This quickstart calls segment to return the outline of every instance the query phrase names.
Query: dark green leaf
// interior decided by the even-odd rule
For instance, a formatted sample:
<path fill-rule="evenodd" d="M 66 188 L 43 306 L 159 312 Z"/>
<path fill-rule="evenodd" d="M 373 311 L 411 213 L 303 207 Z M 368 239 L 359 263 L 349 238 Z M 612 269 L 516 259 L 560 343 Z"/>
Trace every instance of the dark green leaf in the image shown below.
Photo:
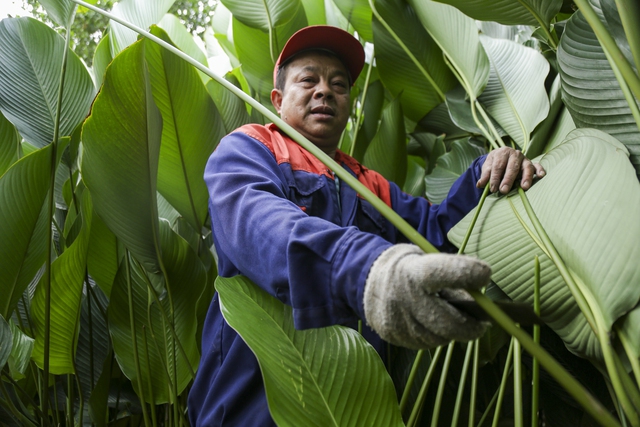
<path fill-rule="evenodd" d="M 0 175 L 1 177 L 4 173 L 20 156 L 21 151 L 20 138 L 14 126 L 0 113 Z"/>
<path fill-rule="evenodd" d="M 302 10 L 304 15 L 304 10 L 300 1 L 301 0 L 221 0 L 224 5 L 229 9 L 236 19 L 245 25 L 265 32 L 269 32 L 276 27 L 284 25 Z"/>
<path fill-rule="evenodd" d="M 28 336 L 11 321 L 10 320 L 11 333 L 13 337 L 13 343 L 10 357 L 9 357 L 8 362 L 10 373 L 13 379 L 18 380 L 24 378 L 31 359 L 31 356 L 34 344 L 34 339 Z"/>
<path fill-rule="evenodd" d="M 373 42 L 372 19 L 372 12 L 368 0 L 343 0 L 334 2 L 343 15 L 356 30 L 358 34 L 364 41 L 372 43 Z"/>
<path fill-rule="evenodd" d="M 73 13 L 76 6 L 77 5 L 70 0 L 39 0 L 39 2 L 44 8 L 47 12 L 48 16 L 59 25 L 66 28 L 70 22 Z"/>
<path fill-rule="evenodd" d="M 112 9 L 112 13 L 123 20 L 142 28 L 146 29 L 153 24 L 158 23 L 176 0 L 123 0 L 116 3 Z M 138 36 L 137 33 L 111 20 L 109 30 L 111 53 L 114 57 L 124 49 L 135 42 Z"/>
<path fill-rule="evenodd" d="M 435 0 L 440 2 L 449 4 L 459 9 L 465 14 L 475 19 L 485 21 L 495 21 L 505 25 L 521 25 L 544 26 L 549 27 L 551 21 L 560 10 L 563 4 L 563 0 Z"/>
<path fill-rule="evenodd" d="M 239 127 L 250 122 L 250 118 L 244 102 L 216 81 L 211 78 L 206 87 L 218 110 L 220 112 L 226 133 L 230 133 Z M 239 88 L 240 84 L 233 74 L 227 73 L 228 74 L 224 77 Z"/>
<path fill-rule="evenodd" d="M 2 370 L 10 357 L 13 345 L 13 338 L 10 326 L 2 316 L 0 316 L 0 370 Z"/>

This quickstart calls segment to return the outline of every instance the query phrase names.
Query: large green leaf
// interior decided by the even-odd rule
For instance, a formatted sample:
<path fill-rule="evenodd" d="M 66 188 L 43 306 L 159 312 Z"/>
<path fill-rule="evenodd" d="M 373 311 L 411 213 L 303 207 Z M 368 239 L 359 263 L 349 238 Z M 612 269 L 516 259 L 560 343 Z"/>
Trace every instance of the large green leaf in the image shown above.
<path fill-rule="evenodd" d="M 121 0 L 114 5 L 111 13 L 120 18 L 126 21 L 144 29 L 148 28 L 150 25 L 158 23 L 176 0 Z M 135 42 L 137 38 L 137 33 L 111 20 L 109 28 L 110 44 L 112 56 L 114 57 L 124 49 Z"/>
<path fill-rule="evenodd" d="M 0 109 L 7 119 L 13 123 L 23 138 L 37 147 L 42 147 L 52 142 L 54 135 L 54 125 L 57 109 L 64 41 L 55 31 L 46 25 L 31 18 L 13 18 L 0 21 Z M 69 50 L 67 61 L 60 119 L 60 136 L 71 135 L 75 128 L 87 115 L 94 96 L 93 82 L 85 66 L 73 52 Z"/>
<path fill-rule="evenodd" d="M 583 282 L 593 295 L 603 313 L 607 328 L 637 305 L 640 298 L 640 286 L 629 286 L 640 282 L 640 269 L 635 261 L 640 255 L 640 222 L 629 220 L 640 216 L 640 185 L 630 164 L 625 147 L 612 137 L 596 129 L 578 129 L 570 133 L 565 141 L 540 159 L 547 172 L 546 176 L 534 185 L 526 194 L 539 219 L 568 268 Z M 557 332 L 572 352 L 592 358 L 600 357 L 599 344 L 554 265 L 528 235 L 513 212 L 512 204 L 529 228 L 533 229 L 519 197 L 491 197 L 486 201 L 467 247 L 467 253 L 473 254 L 489 262 L 493 270 L 492 279 L 514 300 L 533 303 L 533 255 L 538 255 L 541 262 L 541 315 L 544 321 Z M 449 240 L 459 245 L 470 223 L 471 213 L 449 233 Z M 636 324 L 634 334 L 640 335 L 640 325 Z"/>
<path fill-rule="evenodd" d="M 179 49 L 205 66 L 209 67 L 207 57 L 204 51 L 196 43 L 192 34 L 187 29 L 183 23 L 174 14 L 165 14 L 163 18 L 159 21 L 158 26 L 164 30 L 170 39 Z M 211 78 L 199 70 L 196 70 L 202 81 L 205 84 Z"/>
<path fill-rule="evenodd" d="M 48 321 L 50 333 L 49 353 L 45 355 L 44 346 L 45 325 L 47 321 L 45 314 L 46 299 L 44 285 L 42 278 L 30 305 L 36 340 L 32 356 L 37 365 L 43 367 L 45 358 L 48 358 L 50 372 L 55 375 L 75 373 L 74 359 L 79 327 L 80 304 L 86 269 L 87 249 L 89 240 L 92 211 L 89 193 L 84 191 L 82 207 L 82 216 L 77 219 L 82 220 L 82 228 L 79 235 L 74 241 L 51 265 L 50 303 L 50 317 Z"/>
<path fill-rule="evenodd" d="M 275 62 L 280 52 L 291 35 L 301 28 L 307 25 L 306 16 L 303 7 L 299 4 L 298 8 L 294 11 L 289 20 L 277 27 L 272 28 L 267 32 L 247 25 L 233 16 L 233 36 L 235 48 L 244 73 L 250 85 L 268 102 L 273 85 L 273 70 Z"/>
<path fill-rule="evenodd" d="M 11 333 L 13 337 L 13 343 L 11 353 L 8 360 L 9 369 L 13 379 L 18 380 L 25 377 L 25 373 L 29 365 L 34 344 L 34 339 L 30 337 L 17 327 L 13 321 L 10 321 Z"/>
<path fill-rule="evenodd" d="M 372 17 L 372 12 L 368 0 L 336 0 L 335 4 L 341 12 L 358 33 L 358 34 L 365 42 L 373 42 Z"/>
<path fill-rule="evenodd" d="M 113 58 L 110 47 L 109 35 L 107 33 L 99 42 L 94 53 L 92 71 L 96 87 L 99 89 L 103 82 L 105 72 L 108 65 L 109 65 Z"/>
<path fill-rule="evenodd" d="M 13 337 L 11 332 L 11 328 L 4 318 L 5 317 L 0 316 L 0 370 L 2 370 L 7 362 L 11 353 L 13 345 Z"/>
<path fill-rule="evenodd" d="M 469 138 L 453 141 L 451 151 L 439 157 L 436 162 L 436 166 L 431 173 L 425 177 L 426 191 L 427 199 L 433 203 L 439 204 L 445 199 L 452 185 L 469 167 L 476 158 L 486 153 L 484 149 L 479 146 L 472 143 Z"/>
<path fill-rule="evenodd" d="M 361 162 L 367 149 L 377 132 L 380 124 L 380 119 L 384 110 L 385 96 L 385 90 L 380 80 L 377 80 L 369 84 L 367 91 L 362 113 L 364 118 L 360 127 L 353 151 L 353 156 Z"/>
<path fill-rule="evenodd" d="M 7 169 L 20 157 L 21 149 L 20 142 L 20 138 L 14 126 L 0 113 L 0 176 L 2 176 Z"/>
<path fill-rule="evenodd" d="M 108 68 L 103 86 L 92 107 L 92 113 L 84 124 L 82 137 L 83 143 L 82 173 L 84 181 L 91 194 L 95 210 L 109 228 L 150 272 L 160 272 L 159 259 L 158 221 L 156 195 L 156 184 L 162 127 L 162 118 L 153 100 L 150 80 L 144 58 L 144 42 L 140 41 L 116 57 Z"/>
<path fill-rule="evenodd" d="M 154 100 L 162 115 L 162 141 L 160 149 L 157 189 L 192 226 L 198 232 L 202 229 L 207 213 L 209 195 L 203 179 L 205 165 L 209 156 L 225 133 L 224 125 L 214 103 L 202 83 L 195 69 L 183 60 L 153 42 L 145 41 L 145 56 L 148 66 Z M 165 32 L 154 26 L 152 33 L 165 41 L 170 42 Z"/>
<path fill-rule="evenodd" d="M 415 10 L 418 17 L 427 31 L 442 50 L 445 56 L 456 71 L 458 79 L 470 96 L 474 99 L 478 97 L 486 85 L 489 77 L 490 67 L 489 61 L 485 52 L 479 41 L 477 26 L 474 20 L 466 16 L 452 6 L 437 3 L 431 0 L 410 0 L 409 2 Z"/>
<path fill-rule="evenodd" d="M 529 144 L 531 131 L 547 116 L 549 110 L 549 102 L 545 88 L 544 83 L 549 70 L 549 64 L 543 56 L 537 51 L 512 41 L 481 36 L 480 40 L 490 60 L 491 71 L 487 85 L 479 99 L 489 113 L 522 149 L 526 150 Z"/>
<path fill-rule="evenodd" d="M 640 175 L 640 131 L 613 71 L 593 31 L 580 12 L 576 12 L 568 21 L 560 43 L 557 55 L 562 81 L 562 98 L 578 128 L 589 127 L 597 128 L 617 138 L 629 149 L 631 161 Z"/>
<path fill-rule="evenodd" d="M 46 11 L 48 16 L 59 25 L 66 28 L 70 21 L 76 4 L 69 0 L 39 0 L 39 3 L 43 6 Z"/>
<path fill-rule="evenodd" d="M 300 0 L 304 8 L 308 24 L 309 25 L 327 25 L 325 1 L 323 0 Z"/>
<path fill-rule="evenodd" d="M 0 315 L 6 318 L 10 316 L 23 292 L 45 260 L 46 238 L 44 225 L 49 224 L 49 219 L 41 220 L 45 200 L 49 189 L 52 147 L 49 145 L 19 160 L 0 178 L 0 249 L 0 294 L 4 297 L 0 298 Z"/>
<path fill-rule="evenodd" d="M 108 309 L 109 329 L 117 361 L 125 375 L 132 380 L 137 392 L 142 385 L 145 401 L 158 404 L 170 401 L 169 387 L 172 382 L 180 394 L 190 382 L 200 359 L 196 343 L 197 326 L 195 304 L 204 287 L 206 275 L 199 259 L 186 242 L 172 230 L 166 221 L 161 221 L 161 228 L 163 261 L 168 273 L 167 292 L 159 296 L 159 304 L 145 277 L 145 272 L 133 263 L 126 267 L 126 259 L 121 265 L 112 290 Z M 136 344 L 140 368 L 140 378 L 137 373 L 134 346 Z M 171 318 L 176 336 L 181 343 L 176 342 L 170 326 Z M 133 336 L 132 324 L 135 329 L 135 342 Z M 128 282 L 131 286 L 131 295 L 129 295 Z"/>
<path fill-rule="evenodd" d="M 304 11 L 300 0 L 221 0 L 224 5 L 230 10 L 234 17 L 245 25 L 265 32 L 269 32 L 276 27 L 285 24 L 301 10 Z M 282 49 L 283 45 L 279 47 Z"/>
<path fill-rule="evenodd" d="M 115 235 L 109 229 L 94 210 L 91 222 L 91 232 L 87 258 L 87 266 L 89 274 L 108 298 L 109 295 L 119 266 L 123 255 L 124 249 L 117 247 L 119 246 Z"/>
<path fill-rule="evenodd" d="M 299 331 L 294 329 L 292 309 L 267 294 L 242 275 L 231 278 L 219 277 L 215 283 L 220 295 L 221 310 L 226 320 L 242 337 L 257 357 L 262 373 L 271 414 L 278 426 L 403 426 L 392 382 L 375 350 L 354 330 L 340 326 L 336 326 Z"/>
<path fill-rule="evenodd" d="M 560 10 L 563 4 L 563 0 L 436 0 L 451 5 L 459 9 L 465 14 L 475 19 L 485 21 L 495 21 L 505 25 L 521 25 L 544 26 L 549 27 L 551 21 Z"/>
<path fill-rule="evenodd" d="M 404 185 L 404 181 L 406 177 L 407 161 L 406 148 L 406 132 L 404 126 L 404 120 L 400 100 L 396 97 L 383 111 L 380 126 L 376 135 L 369 145 L 364 156 L 364 165 L 381 173 L 385 178 L 394 182 L 401 187 Z"/>
<path fill-rule="evenodd" d="M 241 126 L 250 122 L 250 117 L 244 102 L 239 98 L 215 80 L 211 79 L 206 84 L 207 91 L 216 105 L 217 109 L 220 113 L 224 125 L 225 133 L 229 133 Z M 229 73 L 224 77 L 239 88 L 240 84 L 233 74 Z"/>
<path fill-rule="evenodd" d="M 444 94 L 456 85 L 456 80 L 444 61 L 441 50 L 421 25 L 414 11 L 401 0 L 377 0 L 376 9 L 384 20 L 373 19 L 373 36 L 375 43 L 375 53 L 380 77 L 386 88 L 395 96 L 402 94 L 401 100 L 404 114 L 414 121 L 419 120 L 433 108 L 444 101 Z M 408 49 L 421 67 L 417 66 L 404 49 Z M 393 34 L 388 31 L 389 26 Z M 401 45 L 396 38 L 400 39 Z"/>

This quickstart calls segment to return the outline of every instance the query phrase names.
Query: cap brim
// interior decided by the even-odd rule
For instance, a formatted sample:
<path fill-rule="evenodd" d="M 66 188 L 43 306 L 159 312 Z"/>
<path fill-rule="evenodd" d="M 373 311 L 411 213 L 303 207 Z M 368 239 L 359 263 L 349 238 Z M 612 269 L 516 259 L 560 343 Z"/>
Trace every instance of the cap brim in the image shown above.
<path fill-rule="evenodd" d="M 277 72 L 280 66 L 293 56 L 305 50 L 318 49 L 325 49 L 335 53 L 338 58 L 342 61 L 350 75 L 352 83 L 356 81 L 364 65 L 365 54 L 361 43 L 351 34 L 339 28 L 331 26 L 310 26 L 297 31 L 287 42 L 276 62 L 274 69 L 274 87 L 276 83 Z"/>

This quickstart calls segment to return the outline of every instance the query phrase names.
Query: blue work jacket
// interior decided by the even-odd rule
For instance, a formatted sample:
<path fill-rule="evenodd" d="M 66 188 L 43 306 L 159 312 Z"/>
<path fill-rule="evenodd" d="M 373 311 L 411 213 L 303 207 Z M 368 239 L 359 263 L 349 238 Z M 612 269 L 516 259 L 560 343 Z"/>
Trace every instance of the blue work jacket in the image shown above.
<path fill-rule="evenodd" d="M 204 177 L 210 194 L 210 211 L 214 242 L 218 258 L 218 271 L 221 276 L 245 275 L 267 292 L 293 308 L 295 327 L 301 329 L 339 325 L 356 326 L 359 319 L 364 319 L 363 290 L 370 266 L 380 253 L 395 243 L 408 241 L 377 210 L 347 185 L 337 185 L 332 172 L 315 157 L 271 125 L 245 125 L 222 139 L 207 163 Z M 253 353 L 236 332 L 222 318 L 217 293 L 210 306 L 203 330 L 201 363 L 189 396 L 189 415 L 192 426 L 275 426 L 268 409 L 260 368 Z M 361 165 L 353 158 L 339 151 L 334 159 L 377 195 L 441 251 L 451 251 L 454 247 L 446 240 L 446 232 L 476 205 L 482 192 L 476 188 L 484 158 L 477 159 L 453 186 L 446 200 L 439 205 L 432 205 L 426 199 L 413 197 L 402 192 L 397 185 Z M 385 359 L 385 344 L 376 333 L 364 326 L 363 335 Z"/>

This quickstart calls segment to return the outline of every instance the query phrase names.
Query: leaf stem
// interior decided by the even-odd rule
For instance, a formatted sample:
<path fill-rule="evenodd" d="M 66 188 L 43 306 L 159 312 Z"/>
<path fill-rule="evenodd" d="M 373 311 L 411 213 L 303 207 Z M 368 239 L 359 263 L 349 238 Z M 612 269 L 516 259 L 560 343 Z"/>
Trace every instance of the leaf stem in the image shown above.
<path fill-rule="evenodd" d="M 468 427 L 474 427 L 476 405 L 477 387 L 478 380 L 479 362 L 479 339 L 474 340 L 474 354 L 472 376 L 471 388 L 470 397 L 469 414 Z"/>
<path fill-rule="evenodd" d="M 637 70 L 640 66 L 640 27 L 637 22 L 640 22 L 640 3 L 636 0 L 615 0 L 615 1 L 625 34 L 631 50 Z"/>
<path fill-rule="evenodd" d="M 492 427 L 497 427 L 500 416 L 501 409 L 507 383 L 507 380 L 510 375 L 512 369 L 511 364 L 513 358 L 514 344 L 517 338 L 512 337 L 507 356 L 505 362 L 505 364 L 497 398 Z"/>
<path fill-rule="evenodd" d="M 451 425 L 453 427 L 457 426 L 463 399 L 465 386 L 466 384 L 466 379 L 471 362 L 472 354 L 474 353 L 474 349 L 476 341 L 471 341 L 467 343 L 467 348 L 465 353 L 465 357 L 463 362 L 461 374 L 460 379 L 458 386 L 458 391 L 456 397 Z"/>
<path fill-rule="evenodd" d="M 416 354 L 410 373 L 408 377 L 402 397 L 399 406 L 401 414 L 404 412 L 410 396 L 411 389 L 415 380 L 420 365 L 424 356 L 424 350 L 419 350 Z"/>
<path fill-rule="evenodd" d="M 534 355 L 532 363 L 532 417 L 531 426 L 538 426 L 539 391 L 539 363 L 536 357 Z M 537 254 L 534 258 L 534 311 L 536 315 L 540 316 L 540 309 L 541 305 L 540 300 L 540 264 Z M 540 325 L 533 325 L 533 340 L 538 346 L 540 343 Z"/>
<path fill-rule="evenodd" d="M 438 426 L 440 411 L 445 390 L 446 382 L 451 361 L 453 353 L 455 346 L 455 340 L 449 343 L 441 371 L 441 375 L 432 414 L 431 426 L 436 427 Z"/>
<path fill-rule="evenodd" d="M 414 427 L 416 424 L 424 402 L 426 398 L 427 392 L 432 378 L 435 372 L 436 366 L 438 362 L 443 349 L 443 347 L 441 346 L 436 349 L 434 353 L 427 373 L 424 379 L 417 398 L 407 423 L 407 427 Z"/>

